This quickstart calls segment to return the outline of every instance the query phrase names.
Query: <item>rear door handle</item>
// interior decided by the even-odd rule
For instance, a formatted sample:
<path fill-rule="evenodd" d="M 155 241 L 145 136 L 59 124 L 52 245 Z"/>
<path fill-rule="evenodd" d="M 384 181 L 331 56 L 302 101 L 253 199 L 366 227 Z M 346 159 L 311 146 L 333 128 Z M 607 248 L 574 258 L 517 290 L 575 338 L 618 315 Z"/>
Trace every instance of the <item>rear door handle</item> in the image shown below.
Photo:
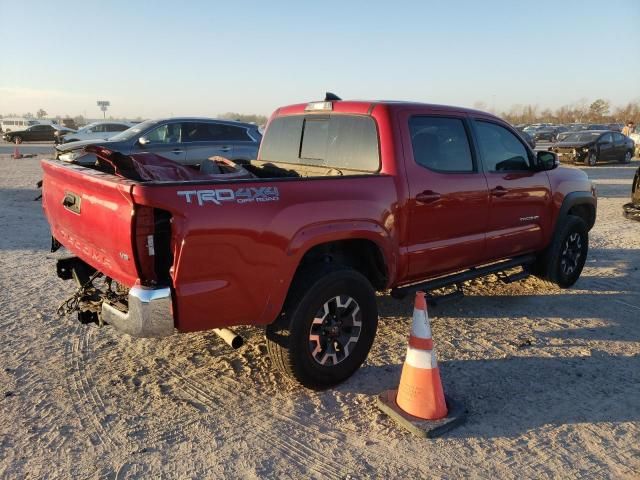
<path fill-rule="evenodd" d="M 421 193 L 416 195 L 416 201 L 423 204 L 436 202 L 441 199 L 441 194 L 437 192 L 430 190 L 426 190 Z"/>
<path fill-rule="evenodd" d="M 500 197 L 503 196 L 508 193 L 508 189 L 505 188 L 501 186 L 497 186 L 491 190 L 491 195 L 496 197 Z"/>
<path fill-rule="evenodd" d="M 231 149 L 232 148 L 228 146 L 224 146 L 220 148 L 220 151 L 225 152 L 229 152 Z"/>
<path fill-rule="evenodd" d="M 170 151 L 175 154 L 179 154 L 184 152 L 184 150 L 178 149 L 173 149 L 175 150 Z"/>

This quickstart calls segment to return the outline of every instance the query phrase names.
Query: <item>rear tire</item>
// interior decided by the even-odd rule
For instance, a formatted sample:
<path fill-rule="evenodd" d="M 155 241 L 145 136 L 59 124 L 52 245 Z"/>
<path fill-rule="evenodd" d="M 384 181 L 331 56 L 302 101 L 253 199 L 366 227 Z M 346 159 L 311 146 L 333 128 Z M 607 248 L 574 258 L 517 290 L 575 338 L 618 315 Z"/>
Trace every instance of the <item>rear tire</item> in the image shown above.
<path fill-rule="evenodd" d="M 278 320 L 266 328 L 267 350 L 276 368 L 306 387 L 314 389 L 324 389 L 340 383 L 350 377 L 366 359 L 376 334 L 378 318 L 375 293 L 369 281 L 360 273 L 348 267 L 328 264 L 315 266 L 297 274 L 294 280 L 281 315 Z"/>
<path fill-rule="evenodd" d="M 571 287 L 579 278 L 585 263 L 588 251 L 588 227 L 582 218 L 572 215 L 567 215 L 557 230 L 549 248 L 540 260 L 539 265 L 543 268 L 544 272 L 539 271 L 535 273 L 543 274 L 546 279 L 562 288 Z"/>

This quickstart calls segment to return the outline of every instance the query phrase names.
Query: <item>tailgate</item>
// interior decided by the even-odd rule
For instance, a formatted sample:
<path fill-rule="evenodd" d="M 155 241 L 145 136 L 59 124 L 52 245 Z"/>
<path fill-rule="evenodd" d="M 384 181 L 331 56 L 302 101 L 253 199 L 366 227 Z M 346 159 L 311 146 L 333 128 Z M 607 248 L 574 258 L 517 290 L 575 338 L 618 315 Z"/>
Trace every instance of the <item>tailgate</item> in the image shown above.
<path fill-rule="evenodd" d="M 127 286 L 133 286 L 138 278 L 134 256 L 134 247 L 132 239 L 133 205 L 131 194 L 133 182 L 94 170 L 51 160 L 42 160 L 42 166 L 44 173 L 42 191 L 42 203 L 53 236 L 71 252 L 102 273 Z"/>

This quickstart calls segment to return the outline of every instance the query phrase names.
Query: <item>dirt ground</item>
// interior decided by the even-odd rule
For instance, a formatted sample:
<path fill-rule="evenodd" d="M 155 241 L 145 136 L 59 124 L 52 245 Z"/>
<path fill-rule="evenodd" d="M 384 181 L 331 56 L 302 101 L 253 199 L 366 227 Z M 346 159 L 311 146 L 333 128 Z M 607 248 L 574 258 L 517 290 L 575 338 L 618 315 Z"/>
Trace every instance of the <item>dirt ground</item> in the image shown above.
<path fill-rule="evenodd" d="M 467 405 L 468 423 L 438 440 L 424 440 L 405 433 L 375 407 L 375 393 L 398 385 L 412 308 L 411 299 L 400 302 L 380 296 L 381 327 L 368 361 L 351 379 L 334 390 L 317 393 L 294 386 L 271 368 L 260 329 L 241 329 L 249 344 L 234 352 L 212 333 L 180 335 L 164 339 L 135 339 L 106 328 L 80 326 L 74 319 L 57 319 L 55 308 L 72 290 L 73 284 L 56 279 L 48 227 L 42 214 L 35 184 L 40 177 L 38 159 L 14 160 L 2 154 L 0 162 L 0 472 L 1 478 L 296 478 L 362 479 L 367 478 L 639 478 L 640 462 L 640 223 L 623 219 L 620 206 L 628 201 L 633 173 L 640 161 L 629 165 L 603 165 L 584 169 L 599 187 L 598 221 L 591 235 L 589 257 L 581 278 L 572 290 L 560 290 L 533 279 L 505 286 L 494 277 L 468 284 L 465 298 L 431 309 L 433 332 L 446 391 Z"/>

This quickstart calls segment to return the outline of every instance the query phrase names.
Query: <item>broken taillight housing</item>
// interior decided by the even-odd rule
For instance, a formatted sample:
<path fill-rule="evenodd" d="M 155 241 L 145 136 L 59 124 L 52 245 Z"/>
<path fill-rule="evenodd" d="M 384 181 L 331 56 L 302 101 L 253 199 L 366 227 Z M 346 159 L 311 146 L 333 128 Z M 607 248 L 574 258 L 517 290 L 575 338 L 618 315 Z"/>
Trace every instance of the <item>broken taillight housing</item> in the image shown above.
<path fill-rule="evenodd" d="M 170 281 L 169 270 L 173 262 L 171 247 L 171 214 L 163 210 L 145 206 L 136 206 L 133 217 L 136 257 L 136 264 L 141 284 L 145 286 L 169 285 Z"/>

